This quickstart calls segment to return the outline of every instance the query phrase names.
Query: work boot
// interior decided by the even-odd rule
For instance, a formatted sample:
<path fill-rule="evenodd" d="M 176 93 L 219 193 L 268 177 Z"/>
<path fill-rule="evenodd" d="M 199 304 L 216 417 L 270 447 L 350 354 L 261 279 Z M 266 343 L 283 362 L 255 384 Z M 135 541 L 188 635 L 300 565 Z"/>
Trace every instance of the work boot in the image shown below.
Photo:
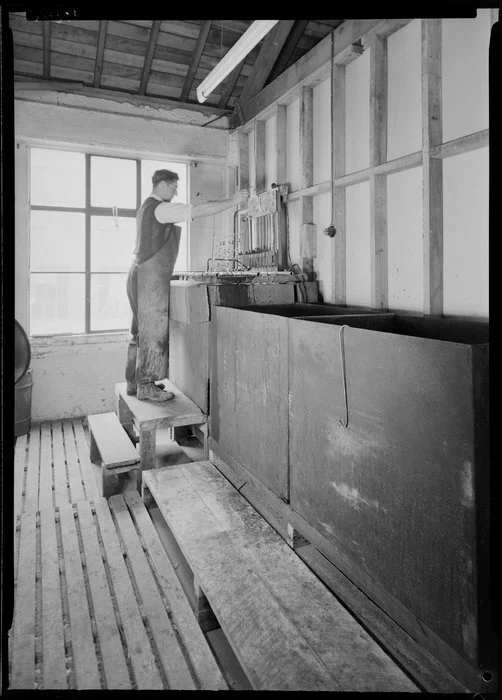
<path fill-rule="evenodd" d="M 136 396 L 137 394 L 137 387 L 138 386 L 127 383 L 126 392 L 127 396 Z M 155 383 L 155 384 L 159 389 L 163 390 L 165 387 L 164 383 L 158 382 L 160 383 Z"/>
<path fill-rule="evenodd" d="M 171 400 L 175 397 L 174 393 L 169 391 L 165 391 L 159 387 L 165 385 L 156 385 L 153 381 L 151 382 L 143 383 L 139 384 L 137 392 L 137 398 L 140 400 L 148 400 L 156 402 L 163 402 Z"/>

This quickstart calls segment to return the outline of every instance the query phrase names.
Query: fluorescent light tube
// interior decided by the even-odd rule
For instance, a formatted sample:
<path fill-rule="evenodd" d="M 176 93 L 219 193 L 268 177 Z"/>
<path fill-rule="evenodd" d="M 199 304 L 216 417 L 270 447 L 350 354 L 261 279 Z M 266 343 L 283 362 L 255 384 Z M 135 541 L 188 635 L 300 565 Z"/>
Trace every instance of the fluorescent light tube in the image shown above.
<path fill-rule="evenodd" d="M 255 20 L 246 31 L 209 74 L 200 84 L 197 88 L 197 97 L 200 103 L 203 103 L 211 93 L 227 76 L 248 54 L 271 29 L 277 24 L 279 20 Z"/>

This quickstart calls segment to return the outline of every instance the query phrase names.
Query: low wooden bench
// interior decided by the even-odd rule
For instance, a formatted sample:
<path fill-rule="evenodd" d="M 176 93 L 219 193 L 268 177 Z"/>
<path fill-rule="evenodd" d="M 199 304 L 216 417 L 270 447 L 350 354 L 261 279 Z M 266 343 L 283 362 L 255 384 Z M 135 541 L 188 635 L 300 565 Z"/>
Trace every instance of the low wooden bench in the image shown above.
<path fill-rule="evenodd" d="M 145 505 L 157 505 L 196 578 L 201 594 L 205 596 L 253 688 L 258 690 L 329 691 L 421 692 L 415 684 L 359 624 L 277 533 L 209 460 L 144 472 L 142 494 Z"/>
<path fill-rule="evenodd" d="M 156 468 L 156 431 L 160 428 L 177 428 L 183 426 L 205 426 L 207 422 L 207 415 L 193 402 L 168 380 L 162 379 L 166 390 L 174 393 L 175 398 L 164 403 L 157 403 L 145 400 L 138 400 L 136 396 L 128 396 L 126 390 L 126 383 L 118 383 L 115 387 L 117 402 L 117 414 L 122 425 L 131 434 L 135 429 L 139 435 L 139 452 L 140 462 L 138 474 L 138 491 L 141 487 L 141 472 Z M 208 457 L 208 448 L 207 431 L 199 429 L 196 433 L 202 438 L 204 447 L 204 456 Z"/>
<path fill-rule="evenodd" d="M 88 419 L 90 439 L 90 461 L 95 462 L 101 461 L 102 465 L 101 496 L 108 497 L 120 492 L 121 488 L 118 475 L 138 471 L 140 459 L 138 452 L 113 411 L 108 413 L 89 415 Z"/>

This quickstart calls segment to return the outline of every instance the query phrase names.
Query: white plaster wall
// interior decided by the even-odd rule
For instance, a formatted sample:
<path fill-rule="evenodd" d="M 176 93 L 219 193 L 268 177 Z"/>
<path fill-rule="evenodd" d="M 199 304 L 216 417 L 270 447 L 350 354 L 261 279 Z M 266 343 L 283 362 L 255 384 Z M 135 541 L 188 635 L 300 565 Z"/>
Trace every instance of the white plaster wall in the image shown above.
<path fill-rule="evenodd" d="M 350 63 L 346 67 L 346 174 L 369 167 L 369 89 L 370 67 L 370 50 L 366 50 L 362 55 Z"/>
<path fill-rule="evenodd" d="M 250 188 L 254 188 L 256 183 L 255 154 L 255 150 L 256 136 L 254 128 L 248 135 L 249 161 L 249 178 Z"/>
<path fill-rule="evenodd" d="M 218 215 L 199 218 L 192 221 L 190 228 L 190 270 L 206 270 L 207 261 L 211 256 L 214 247 L 216 258 L 221 241 L 229 240 L 232 236 L 232 225 L 231 215 L 225 212 Z M 198 202 L 218 200 L 227 195 L 224 191 L 226 170 L 220 164 L 200 161 L 190 166 L 190 200 L 194 205 Z"/>
<path fill-rule="evenodd" d="M 489 237 L 488 198 L 489 192 L 488 169 L 488 147 L 448 158 L 443 161 L 444 231 L 443 271 L 444 275 L 444 315 L 466 315 L 485 318 L 489 317 Z"/>
<path fill-rule="evenodd" d="M 423 312 L 423 256 L 422 233 L 422 167 L 389 175 L 387 179 L 388 269 L 388 309 Z"/>
<path fill-rule="evenodd" d="M 476 18 L 443 19 L 442 26 L 443 45 L 442 50 L 443 138 L 444 142 L 484 129 L 488 127 L 488 55 L 491 23 L 489 9 L 478 9 Z"/>
<path fill-rule="evenodd" d="M 331 134 L 332 130 L 331 111 L 331 81 L 326 79 L 315 86 L 313 90 L 313 185 L 331 179 Z"/>
<path fill-rule="evenodd" d="M 335 251 L 334 239 L 323 234 L 323 229 L 330 225 L 331 221 L 331 193 L 327 192 L 313 198 L 314 222 L 317 228 L 317 251 L 314 261 L 314 269 L 319 285 L 319 290 L 325 303 L 332 302 L 332 264 L 334 260 L 334 249 Z"/>
<path fill-rule="evenodd" d="M 287 151 L 286 166 L 287 180 L 290 186 L 291 191 L 300 189 L 301 185 L 300 154 L 300 136 L 299 132 L 300 124 L 300 104 L 298 98 L 287 106 L 286 111 L 287 139 Z"/>
<path fill-rule="evenodd" d="M 407 25 L 390 36 L 387 41 L 388 53 L 388 111 L 387 160 L 392 160 L 401 156 L 421 150 L 422 146 L 421 125 L 421 20 L 415 18 Z"/>
<path fill-rule="evenodd" d="M 301 248 L 300 243 L 301 225 L 300 221 L 301 209 L 301 204 L 299 199 L 288 203 L 288 232 L 289 256 L 292 264 L 299 264 L 301 268 Z"/>
<path fill-rule="evenodd" d="M 265 121 L 265 188 L 269 189 L 272 183 L 277 183 L 277 119 L 275 115 L 274 116 Z"/>
<path fill-rule="evenodd" d="M 370 193 L 368 181 L 346 188 L 346 305 L 357 305 L 371 307 L 370 229 L 369 206 Z"/>
<path fill-rule="evenodd" d="M 127 348 L 127 334 L 118 334 L 116 339 L 99 340 L 99 342 L 83 343 L 76 339 L 71 344 L 65 345 L 39 346 L 36 340 L 32 342 L 32 421 L 38 421 L 81 416 L 115 410 L 115 398 L 114 389 L 115 383 L 125 381 L 124 372 Z"/>

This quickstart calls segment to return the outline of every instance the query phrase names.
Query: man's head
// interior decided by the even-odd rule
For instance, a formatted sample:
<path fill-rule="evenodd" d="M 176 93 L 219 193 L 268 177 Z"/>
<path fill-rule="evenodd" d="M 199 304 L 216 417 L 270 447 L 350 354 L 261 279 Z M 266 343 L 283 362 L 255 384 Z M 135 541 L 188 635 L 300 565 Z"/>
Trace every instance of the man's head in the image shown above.
<path fill-rule="evenodd" d="M 171 201 L 173 197 L 177 194 L 177 188 L 179 177 L 177 173 L 166 169 L 162 169 L 154 172 L 152 177 L 153 191 L 156 194 L 164 201 Z"/>

